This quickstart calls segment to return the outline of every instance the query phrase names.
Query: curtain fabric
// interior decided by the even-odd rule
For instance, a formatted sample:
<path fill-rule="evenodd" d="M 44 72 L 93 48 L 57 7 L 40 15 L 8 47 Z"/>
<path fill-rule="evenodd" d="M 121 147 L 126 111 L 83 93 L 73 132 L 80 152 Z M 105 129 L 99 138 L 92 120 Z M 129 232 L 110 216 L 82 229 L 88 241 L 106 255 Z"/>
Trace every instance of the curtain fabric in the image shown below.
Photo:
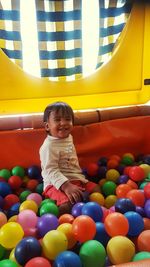
<path fill-rule="evenodd" d="M 38 42 L 39 59 L 40 69 L 40 76 L 46 79 L 57 80 L 67 80 L 67 77 L 72 76 L 72 79 L 78 79 L 82 77 L 82 65 L 83 61 L 82 40 L 83 37 L 82 32 L 82 0 L 66 0 L 62 1 L 40 0 L 35 0 L 35 8 Z M 99 68 L 110 57 L 117 39 L 124 27 L 132 7 L 131 1 L 125 0 L 99 0 L 99 48 L 99 52 L 97 56 L 97 64 L 96 68 Z M 21 0 L 0 0 L 0 47 L 10 59 L 21 67 L 23 67 L 23 55 L 22 51 L 23 43 L 23 39 L 21 33 L 21 15 L 20 4 Z M 6 1 L 8 4 L 6 7 Z M 92 24 L 92 18 L 90 18 Z"/>

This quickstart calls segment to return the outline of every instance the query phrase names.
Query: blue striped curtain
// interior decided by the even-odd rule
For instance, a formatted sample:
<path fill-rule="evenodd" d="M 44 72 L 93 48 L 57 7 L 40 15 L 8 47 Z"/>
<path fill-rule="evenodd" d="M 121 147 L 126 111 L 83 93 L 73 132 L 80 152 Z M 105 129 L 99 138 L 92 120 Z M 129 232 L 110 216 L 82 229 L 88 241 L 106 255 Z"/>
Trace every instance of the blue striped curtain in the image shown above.
<path fill-rule="evenodd" d="M 46 79 L 67 80 L 67 77 L 73 76 L 73 79 L 78 79 L 82 77 L 82 57 L 83 53 L 82 48 L 82 0 L 66 0 L 62 1 L 40 0 L 35 0 L 35 5 L 36 11 L 38 44 L 39 54 L 40 73 L 42 77 Z M 100 27 L 99 32 L 99 52 L 97 56 L 97 64 L 96 68 L 100 67 L 111 55 L 112 52 L 119 35 L 124 27 L 132 7 L 132 1 L 124 0 L 99 0 L 99 16 L 100 14 L 99 23 Z M 3 3 L 5 1 L 0 0 L 0 47 L 10 59 L 21 67 L 23 67 L 22 42 L 20 16 L 20 0 L 5 0 L 10 2 L 10 7 L 6 9 Z M 71 23 L 71 27 L 67 29 L 68 23 Z M 121 18 L 118 23 L 117 22 L 117 18 Z M 7 22 L 11 22 L 8 27 Z M 70 9 L 68 8 L 71 1 Z"/>

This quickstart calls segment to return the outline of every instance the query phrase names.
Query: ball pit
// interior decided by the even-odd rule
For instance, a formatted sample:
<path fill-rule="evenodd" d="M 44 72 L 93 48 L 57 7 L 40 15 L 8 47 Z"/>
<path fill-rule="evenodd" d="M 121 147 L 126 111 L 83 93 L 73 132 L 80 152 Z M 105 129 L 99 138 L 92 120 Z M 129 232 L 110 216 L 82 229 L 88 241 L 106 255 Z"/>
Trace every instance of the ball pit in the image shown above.
<path fill-rule="evenodd" d="M 149 196 L 149 183 L 146 179 L 145 173 L 149 174 L 149 165 L 144 163 L 144 176 L 143 180 L 131 176 L 131 168 L 134 166 L 127 166 L 119 169 L 121 159 L 115 159 L 117 163 L 116 170 L 110 168 L 109 157 L 106 162 L 101 161 L 97 164 L 89 166 L 98 166 L 97 178 L 102 193 L 95 192 L 84 197 L 83 202 L 79 202 L 73 205 L 71 213 L 59 216 L 59 210 L 54 200 L 50 199 L 45 199 L 42 195 L 43 185 L 40 180 L 33 176 L 30 177 L 26 170 L 17 165 L 14 169 L 16 173 L 12 176 L 12 172 L 4 171 L 4 181 L 0 181 L 1 186 L 0 203 L 1 210 L 0 215 L 0 264 L 6 264 L 6 255 L 8 254 L 7 264 L 14 266 L 34 267 L 35 265 L 41 267 L 43 263 L 45 267 L 58 266 L 62 261 L 65 267 L 75 267 L 83 265 L 87 267 L 96 266 L 100 267 L 140 260 L 140 259 L 149 258 L 150 205 Z M 34 244 L 35 251 L 31 246 L 29 254 L 27 251 L 27 242 Z M 100 179 L 99 169 L 105 168 L 104 176 Z M 23 176 L 17 176 L 19 171 L 21 172 Z M 28 186 L 30 181 L 32 187 Z M 13 223 L 15 230 L 12 230 Z M 123 252 L 127 250 L 127 255 Z M 143 188 L 139 187 L 143 184 Z"/>

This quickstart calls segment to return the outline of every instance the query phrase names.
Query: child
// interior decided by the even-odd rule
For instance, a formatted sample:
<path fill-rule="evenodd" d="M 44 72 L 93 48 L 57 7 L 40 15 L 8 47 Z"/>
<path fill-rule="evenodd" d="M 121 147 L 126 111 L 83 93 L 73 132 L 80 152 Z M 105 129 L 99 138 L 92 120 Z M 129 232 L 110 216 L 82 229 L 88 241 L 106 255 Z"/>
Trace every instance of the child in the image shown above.
<path fill-rule="evenodd" d="M 59 215 L 70 212 L 73 205 L 78 202 L 82 201 L 83 197 L 83 192 L 88 191 L 89 193 L 96 192 L 100 192 L 100 189 L 98 185 L 92 182 L 89 182 L 82 173 L 78 160 L 71 132 L 73 128 L 74 120 L 74 114 L 72 108 L 67 104 L 63 102 L 56 102 L 52 104 L 47 106 L 44 112 L 44 119 L 45 127 L 47 134 L 46 138 L 40 149 L 40 158 L 41 162 L 42 174 L 44 185 L 44 190 L 43 195 L 48 198 L 54 199 L 59 207 Z"/>

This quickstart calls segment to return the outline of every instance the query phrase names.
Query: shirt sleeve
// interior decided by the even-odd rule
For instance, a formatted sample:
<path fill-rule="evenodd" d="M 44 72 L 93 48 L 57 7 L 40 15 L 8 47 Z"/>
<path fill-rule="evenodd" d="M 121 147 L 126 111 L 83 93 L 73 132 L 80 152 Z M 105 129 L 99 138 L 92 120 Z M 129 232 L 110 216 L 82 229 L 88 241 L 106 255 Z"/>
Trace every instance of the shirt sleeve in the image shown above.
<path fill-rule="evenodd" d="M 67 177 L 65 176 L 60 172 L 58 164 L 59 160 L 59 152 L 57 148 L 51 143 L 49 143 L 41 148 L 40 151 L 40 157 L 42 170 L 42 174 L 45 184 L 51 184 L 57 189 L 59 189 L 64 182 L 68 181 Z"/>

